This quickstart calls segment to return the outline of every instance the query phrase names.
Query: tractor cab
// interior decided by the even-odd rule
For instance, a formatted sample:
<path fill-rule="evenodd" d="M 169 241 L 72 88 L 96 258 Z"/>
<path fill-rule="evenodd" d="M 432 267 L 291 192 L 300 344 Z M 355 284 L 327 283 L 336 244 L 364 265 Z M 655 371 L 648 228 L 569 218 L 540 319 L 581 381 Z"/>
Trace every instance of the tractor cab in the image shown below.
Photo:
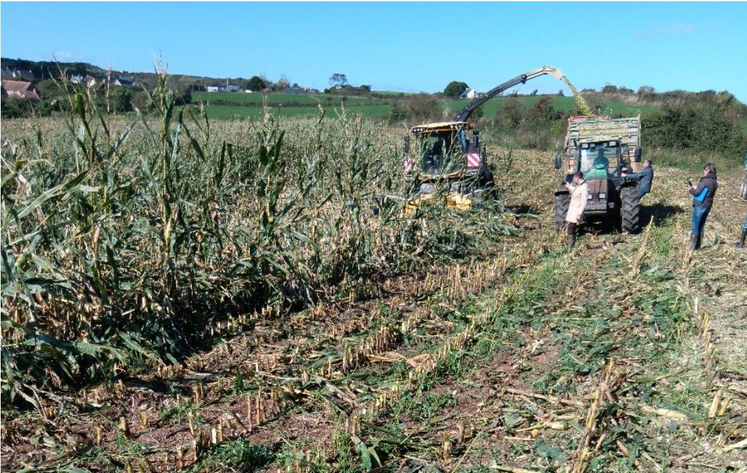
<path fill-rule="evenodd" d="M 577 147 L 577 153 L 576 160 L 577 166 L 574 170 L 579 170 L 583 172 L 586 179 L 594 179 L 598 178 L 611 179 L 619 178 L 623 164 L 622 158 L 623 152 L 619 140 L 612 140 L 608 141 L 579 143 Z"/>
<path fill-rule="evenodd" d="M 492 174 L 482 158 L 479 132 L 473 129 L 472 123 L 455 121 L 426 124 L 412 127 L 409 134 L 405 136 L 403 146 L 405 179 L 413 184 L 414 194 L 409 197 L 415 207 L 421 200 L 428 198 L 439 186 L 448 192 L 448 206 L 470 209 L 478 200 L 483 201 L 485 191 L 493 187 Z"/>

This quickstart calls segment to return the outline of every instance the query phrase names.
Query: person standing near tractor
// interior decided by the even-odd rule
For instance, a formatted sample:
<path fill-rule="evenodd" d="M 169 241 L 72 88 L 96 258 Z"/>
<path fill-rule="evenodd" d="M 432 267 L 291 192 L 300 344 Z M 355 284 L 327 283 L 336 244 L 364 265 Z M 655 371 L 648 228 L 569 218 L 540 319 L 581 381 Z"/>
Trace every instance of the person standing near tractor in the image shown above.
<path fill-rule="evenodd" d="M 571 199 L 566 217 L 567 227 L 567 231 L 566 242 L 569 249 L 573 247 L 575 243 L 577 228 L 581 221 L 588 199 L 588 187 L 582 171 L 576 171 L 573 176 L 573 183 L 564 182 L 565 187 L 571 192 Z"/>
<path fill-rule="evenodd" d="M 714 164 L 708 162 L 703 169 L 703 176 L 696 187 L 691 181 L 688 181 L 689 186 L 689 192 L 693 197 L 693 209 L 690 242 L 690 251 L 694 251 L 700 249 L 704 231 L 705 222 L 713 204 L 713 200 L 718 187 L 716 168 Z"/>
<path fill-rule="evenodd" d="M 654 174 L 654 170 L 650 159 L 646 159 L 643 163 L 643 166 L 641 170 L 637 172 L 629 173 L 623 172 L 622 177 L 626 177 L 633 180 L 638 180 L 637 195 L 639 200 L 651 191 L 652 183 Z"/>
<path fill-rule="evenodd" d="M 639 176 L 638 193 L 638 197 L 639 199 L 650 192 L 654 175 L 654 170 L 650 159 L 646 159 L 643 163 L 643 168 L 636 174 Z"/>

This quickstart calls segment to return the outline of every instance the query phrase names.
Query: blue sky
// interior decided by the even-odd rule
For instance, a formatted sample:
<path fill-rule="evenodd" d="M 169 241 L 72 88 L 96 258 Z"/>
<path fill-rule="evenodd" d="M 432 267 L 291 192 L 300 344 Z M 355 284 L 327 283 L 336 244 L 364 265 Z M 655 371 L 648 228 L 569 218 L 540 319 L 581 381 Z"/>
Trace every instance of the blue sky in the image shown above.
<path fill-rule="evenodd" d="M 0 55 L 11 58 L 86 62 L 116 71 L 151 72 L 159 54 L 170 73 L 226 78 L 248 78 L 259 73 L 276 82 L 284 74 L 290 82 L 322 89 L 328 87 L 331 74 L 344 73 L 352 85 L 369 84 L 375 90 L 439 92 L 452 80 L 460 80 L 481 92 L 520 74 L 547 65 L 561 69 L 577 87 L 598 89 L 608 84 L 636 89 L 648 85 L 661 92 L 671 90 L 730 92 L 747 104 L 747 3 L 688 2 L 680 3 L 646 2 L 518 2 L 514 3 L 462 2 L 323 2 L 223 2 L 1 2 L 0 7 Z M 521 93 L 569 91 L 565 85 L 546 75 L 516 89 Z"/>

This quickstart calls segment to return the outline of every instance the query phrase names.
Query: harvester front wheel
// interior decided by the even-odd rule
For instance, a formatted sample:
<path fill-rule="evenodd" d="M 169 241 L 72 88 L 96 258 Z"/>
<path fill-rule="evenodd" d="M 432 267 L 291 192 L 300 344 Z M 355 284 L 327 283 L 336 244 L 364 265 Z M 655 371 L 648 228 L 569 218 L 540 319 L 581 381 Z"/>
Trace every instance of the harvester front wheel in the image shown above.
<path fill-rule="evenodd" d="M 640 199 L 639 201 L 637 186 L 629 186 L 621 189 L 621 227 L 624 232 L 633 234 L 640 231 Z"/>
<path fill-rule="evenodd" d="M 566 223 L 565 219 L 567 215 L 570 203 L 570 195 L 567 193 L 562 193 L 554 195 L 554 225 L 556 230 L 559 230 L 565 227 Z"/>

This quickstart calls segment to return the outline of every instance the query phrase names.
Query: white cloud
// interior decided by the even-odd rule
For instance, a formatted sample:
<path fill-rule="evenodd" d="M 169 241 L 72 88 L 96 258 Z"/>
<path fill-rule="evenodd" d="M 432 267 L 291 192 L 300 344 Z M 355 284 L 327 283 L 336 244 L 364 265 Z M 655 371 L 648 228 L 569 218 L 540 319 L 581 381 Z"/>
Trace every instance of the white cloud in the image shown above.
<path fill-rule="evenodd" d="M 669 24 L 661 26 L 656 26 L 652 27 L 647 30 L 635 30 L 634 35 L 639 38 L 646 39 L 654 37 L 677 36 L 686 36 L 694 34 L 696 31 L 695 25 L 675 22 L 670 22 Z"/>
<path fill-rule="evenodd" d="M 84 59 L 84 55 L 79 53 L 72 53 L 69 51 L 59 51 L 52 53 L 52 60 L 56 60 L 62 62 L 67 62 L 71 60 L 80 60 Z"/>

